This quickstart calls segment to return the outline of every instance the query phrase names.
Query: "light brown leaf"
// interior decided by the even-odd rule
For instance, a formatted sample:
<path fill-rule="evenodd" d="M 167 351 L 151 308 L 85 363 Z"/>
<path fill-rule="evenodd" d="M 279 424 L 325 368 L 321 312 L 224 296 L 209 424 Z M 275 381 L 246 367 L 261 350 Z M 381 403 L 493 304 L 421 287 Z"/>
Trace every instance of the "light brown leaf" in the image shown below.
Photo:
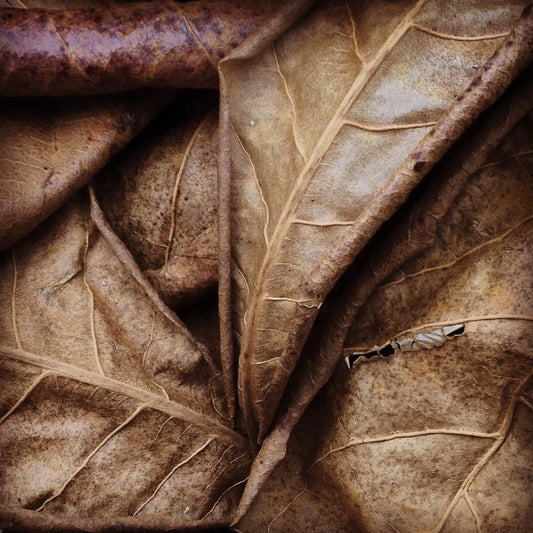
<path fill-rule="evenodd" d="M 327 417 L 316 466 L 328 470 L 342 493 L 348 492 L 361 510 L 362 520 L 368 530 L 527 531 L 531 522 L 531 436 L 533 421 L 527 392 L 533 368 L 529 352 L 533 306 L 530 292 L 532 204 L 531 174 L 533 167 L 530 120 L 525 119 L 466 185 L 448 213 L 438 225 L 436 240 L 429 250 L 409 262 L 376 289 L 354 323 L 345 353 L 353 352 L 352 346 L 377 345 L 388 339 L 409 337 L 450 324 L 465 323 L 465 333 L 434 348 L 399 351 L 387 358 L 371 360 L 350 371 L 340 365 L 321 402 Z"/>
<path fill-rule="evenodd" d="M 48 216 L 64 204 L 75 192 L 88 183 L 113 155 L 126 145 L 171 99 L 171 94 L 136 93 L 130 95 L 93 98 L 54 100 L 2 100 L 0 114 L 0 126 L 3 134 L 0 149 L 0 173 L 2 186 L 0 190 L 0 250 L 6 249 L 37 226 Z"/>
<path fill-rule="evenodd" d="M 240 505 L 239 513 L 243 513 L 260 490 L 262 485 L 285 454 L 291 432 L 316 394 L 330 379 L 336 366 L 350 325 L 373 289 L 403 263 L 420 254 L 433 244 L 437 225 L 455 200 L 471 173 L 475 172 L 505 135 L 531 107 L 531 80 L 527 71 L 507 92 L 505 96 L 482 117 L 461 141 L 455 151 L 447 156 L 418 190 L 423 192 L 413 193 L 413 198 L 419 200 L 415 207 L 399 214 L 388 223 L 388 232 L 383 228 L 375 237 L 368 248 L 352 266 L 339 287 L 331 294 L 321 318 L 311 335 L 293 375 L 275 426 L 265 441 L 252 468 L 252 472 Z M 371 345 L 357 353 L 375 351 L 382 345 L 386 353 L 389 349 L 386 341 L 375 347 Z M 351 275 L 351 281 L 346 284 Z"/>
<path fill-rule="evenodd" d="M 106 518 L 155 516 L 141 519 L 155 524 L 166 519 L 228 521 L 249 465 L 245 439 L 226 427 L 210 394 L 211 379 L 219 372 L 204 347 L 197 342 L 144 279 L 131 255 L 110 229 L 94 198 L 83 192 L 41 226 L 38 230 L 2 255 L 0 281 L 0 350 L 2 357 L 2 389 L 0 489 L 2 503 L 23 521 L 25 508 L 36 511 L 52 520 L 59 519 Z"/>
<path fill-rule="evenodd" d="M 216 287 L 218 274 L 217 239 L 217 187 L 216 176 L 217 116 L 216 95 L 207 93 L 202 95 L 183 95 L 145 132 L 108 166 L 96 182 L 96 188 L 102 207 L 114 229 L 132 253 L 150 281 L 169 305 L 175 306 L 199 296 Z"/>
<path fill-rule="evenodd" d="M 528 394 L 533 367 L 527 348 L 531 343 L 532 298 L 530 293 L 532 200 L 531 173 L 532 164 L 531 117 L 523 119 L 473 175 L 469 160 L 475 161 L 502 129 L 509 128 L 531 105 L 530 81 L 514 90 L 462 142 L 443 166 L 429 175 L 427 188 L 388 225 L 389 232 L 381 233 L 366 256 L 353 266 L 347 291 L 350 301 L 341 305 L 333 299 L 332 310 L 324 325 L 323 340 L 315 339 L 308 348 L 326 354 L 335 342 L 348 304 L 358 311 L 344 355 L 370 351 L 376 346 L 392 345 L 395 353 L 369 359 L 359 357 L 350 371 L 342 360 L 330 382 L 309 409 L 291 441 L 287 458 L 274 472 L 287 467 L 296 452 L 305 455 L 308 462 L 298 469 L 309 490 L 326 483 L 350 518 L 353 529 L 365 531 L 528 531 L 533 480 L 530 464 L 531 402 Z M 242 521 L 250 531 L 266 530 L 263 508 L 266 494 L 260 494 Z M 457 323 L 465 326 L 463 335 L 432 341 L 428 336 Z M 378 285 L 363 308 L 373 279 L 378 280 L 390 265 L 393 274 Z M 288 524 L 278 523 L 278 531 L 297 530 L 298 518 L 288 518 Z M 319 378 L 319 360 L 310 361 L 307 376 Z M 421 212 L 436 220 L 427 230 Z M 405 231 L 420 250 L 415 256 Z M 521 93 L 528 104 L 513 99 Z M 289 424 L 286 416 L 279 425 Z"/>
<path fill-rule="evenodd" d="M 449 20 L 439 3 L 422 1 L 391 4 L 330 1 L 320 5 L 260 53 L 248 42 L 220 65 L 223 76 L 223 150 L 231 151 L 231 162 L 221 163 L 222 188 L 231 186 L 232 257 L 223 254 L 223 267 L 233 272 L 233 323 L 240 346 L 239 394 L 250 438 L 261 443 L 269 429 L 286 386 L 320 306 L 336 280 L 379 227 L 405 200 L 412 189 L 481 111 L 497 99 L 513 74 L 502 74 L 501 67 L 483 67 L 497 48 L 501 45 L 520 14 L 520 6 L 510 3 L 498 8 L 458 1 L 452 5 L 456 16 Z M 459 103 L 453 103 L 480 71 L 480 86 Z M 511 66 L 522 62 L 517 46 L 501 52 Z M 222 208 L 229 211 L 228 193 L 223 193 Z"/>

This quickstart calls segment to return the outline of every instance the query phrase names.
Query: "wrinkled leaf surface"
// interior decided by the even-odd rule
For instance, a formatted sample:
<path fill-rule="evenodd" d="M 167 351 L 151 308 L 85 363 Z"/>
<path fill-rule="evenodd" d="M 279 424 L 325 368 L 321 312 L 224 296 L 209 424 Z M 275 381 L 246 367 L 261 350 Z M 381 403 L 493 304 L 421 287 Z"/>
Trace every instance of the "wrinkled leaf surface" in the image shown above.
<path fill-rule="evenodd" d="M 224 61 L 222 69 L 227 87 L 231 139 L 232 263 L 234 290 L 234 326 L 240 345 L 239 395 L 250 436 L 260 441 L 265 437 L 316 313 L 343 265 L 328 261 L 334 247 L 355 233 L 357 239 L 346 246 L 359 250 L 427 170 L 425 163 L 416 160 L 416 147 L 457 98 L 501 43 L 520 14 L 519 5 L 489 6 L 485 3 L 457 2 L 447 9 L 437 2 L 379 3 L 351 3 L 330 1 L 321 4 L 263 52 L 251 58 Z M 415 166 L 406 174 L 400 171 L 406 161 Z M 454 9 L 455 17 L 446 17 L 445 10 Z M 323 286 L 317 293 L 308 282 Z"/>

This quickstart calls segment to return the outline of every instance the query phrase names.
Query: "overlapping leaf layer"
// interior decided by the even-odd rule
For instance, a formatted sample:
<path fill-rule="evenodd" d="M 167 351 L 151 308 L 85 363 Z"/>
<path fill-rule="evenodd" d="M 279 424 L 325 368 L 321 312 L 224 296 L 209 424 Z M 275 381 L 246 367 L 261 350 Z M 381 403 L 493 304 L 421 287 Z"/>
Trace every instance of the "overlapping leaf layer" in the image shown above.
<path fill-rule="evenodd" d="M 533 190 L 532 100 L 533 16 L 521 0 L 503 2 L 419 0 L 356 2 L 338 0 L 254 3 L 43 0 L 17 5 L 0 0 L 0 95 L 70 94 L 61 98 L 4 99 L 0 103 L 0 399 L 0 527 L 8 531 L 140 531 L 359 531 L 528 532 L 532 519 L 532 342 L 531 249 Z M 160 88 L 98 97 L 79 96 L 156 86 Z M 177 89 L 218 86 L 221 92 Z"/>

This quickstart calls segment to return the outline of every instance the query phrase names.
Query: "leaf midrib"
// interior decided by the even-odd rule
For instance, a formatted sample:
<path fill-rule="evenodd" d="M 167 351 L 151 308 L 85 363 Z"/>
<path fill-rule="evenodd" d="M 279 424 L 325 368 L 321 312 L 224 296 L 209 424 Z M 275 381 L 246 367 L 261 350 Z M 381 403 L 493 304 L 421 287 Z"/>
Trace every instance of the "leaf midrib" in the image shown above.
<path fill-rule="evenodd" d="M 216 419 L 193 410 L 187 407 L 157 395 L 149 391 L 124 382 L 119 381 L 67 363 L 43 357 L 34 353 L 0 344 L 0 355 L 6 356 L 14 360 L 34 365 L 50 372 L 123 395 L 135 400 L 146 407 L 154 409 L 194 425 L 242 449 L 248 450 L 248 441 L 241 435 L 219 423 Z"/>
<path fill-rule="evenodd" d="M 315 173 L 318 166 L 344 123 L 344 117 L 352 104 L 366 86 L 384 60 L 412 25 L 413 18 L 425 4 L 426 0 L 419 0 L 416 4 L 406 15 L 403 20 L 390 35 L 372 62 L 363 64 L 363 67 L 338 107 L 297 178 L 274 231 L 257 280 L 249 311 L 249 325 L 245 332 L 241 353 L 245 361 L 245 372 L 244 381 L 249 382 L 251 377 L 253 348 L 255 344 L 255 336 L 260 308 L 265 297 L 270 272 L 281 249 L 284 238 L 292 224 L 292 220 L 300 199 Z M 248 406 L 244 407 L 249 414 L 252 409 L 251 392 L 246 386 Z"/>

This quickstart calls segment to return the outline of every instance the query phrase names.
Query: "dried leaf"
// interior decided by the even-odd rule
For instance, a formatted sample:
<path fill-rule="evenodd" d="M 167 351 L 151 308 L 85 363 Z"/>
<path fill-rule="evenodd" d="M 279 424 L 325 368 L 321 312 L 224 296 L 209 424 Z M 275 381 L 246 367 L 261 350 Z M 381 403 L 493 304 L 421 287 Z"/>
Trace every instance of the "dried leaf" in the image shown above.
<path fill-rule="evenodd" d="M 7 170 L 0 224 L 6 229 L 5 245 L 16 244 L 0 256 L 0 529 L 31 531 L 181 530 L 292 531 L 528 531 L 531 515 L 532 394 L 530 256 L 533 152 L 531 141 L 533 18 L 530 7 L 511 32 L 523 6 L 522 0 L 505 2 L 410 0 L 398 2 L 269 2 L 264 5 L 208 3 L 226 16 L 235 11 L 252 15 L 228 23 L 193 2 L 182 7 L 199 16 L 177 21 L 184 33 L 168 34 L 168 23 L 181 8 L 177 4 L 74 0 L 29 0 L 28 6 L 52 10 L 39 22 L 34 11 L 14 17 L 35 25 L 73 21 L 66 32 L 31 32 L 32 45 L 86 32 L 79 19 L 101 14 L 98 39 L 105 44 L 107 27 L 126 28 L 133 20 L 114 20 L 112 14 L 137 13 L 133 25 L 170 41 L 184 35 L 206 66 L 199 76 L 214 80 L 219 59 L 245 37 L 237 28 L 272 11 L 274 15 L 220 63 L 219 206 L 215 208 L 216 93 L 146 92 L 117 97 L 5 101 L 2 113 L 10 123 L 0 162 Z M 111 62 L 95 76 L 115 82 L 92 90 L 117 90 L 158 75 L 158 43 L 136 41 L 137 32 L 109 57 L 139 65 L 155 60 L 154 70 L 119 72 Z M 56 84 L 54 73 L 41 84 L 63 92 L 90 82 L 81 69 Z M 235 412 L 236 373 L 232 341 L 238 342 L 240 411 Z M 36 65 L 40 72 L 55 64 L 73 43 L 62 41 L 57 58 Z M 219 262 L 220 343 L 215 296 Z M 151 17 L 159 9 L 169 16 L 164 22 Z M 94 185 L 74 194 L 94 176 Z"/>
<path fill-rule="evenodd" d="M 0 96 L 25 96 L 108 93 L 150 87 L 197 87 L 216 88 L 218 84 L 217 67 L 218 61 L 256 29 L 264 17 L 267 10 L 251 2 L 234 5 L 216 0 L 183 3 L 168 1 L 143 2 L 69 11 L 34 9 L 29 10 L 5 9 L 0 14 L 0 82 Z"/>
<path fill-rule="evenodd" d="M 445 215 L 472 172 L 476 171 L 491 151 L 520 118 L 531 108 L 531 81 L 527 73 L 510 88 L 505 97 L 480 120 L 458 147 L 427 179 L 427 190 L 413 210 L 400 215 L 389 222 L 390 233 L 382 231 L 373 239 L 380 245 L 375 253 L 367 252 L 351 267 L 353 279 L 340 295 L 332 295 L 320 324 L 318 324 L 309 340 L 299 363 L 291 379 L 290 386 L 275 426 L 265 441 L 252 468 L 252 472 L 240 505 L 239 515 L 243 514 L 276 466 L 284 457 L 291 432 L 301 417 L 305 409 L 318 392 L 331 378 L 351 323 L 372 290 L 402 263 L 419 254 L 433 243 L 438 222 Z M 457 324 L 460 320 L 434 326 L 446 327 Z M 385 339 L 404 337 L 396 331 Z M 357 347 L 345 355 L 361 350 Z"/>
<path fill-rule="evenodd" d="M 304 473 L 301 482 L 311 490 L 326 482 L 359 531 L 449 530 L 476 531 L 476 519 L 481 530 L 502 531 L 513 526 L 515 531 L 527 531 L 530 503 L 518 495 L 530 493 L 533 480 L 524 439 L 533 425 L 520 414 L 516 428 L 513 416 L 520 394 L 527 390 L 526 382 L 533 373 L 526 349 L 531 340 L 532 297 L 527 291 L 532 256 L 528 253 L 532 203 L 530 118 L 523 119 L 475 174 L 470 175 L 481 153 L 488 151 L 501 131 L 510 128 L 531 106 L 531 77 L 527 75 L 481 122 L 444 165 L 428 176 L 429 186 L 410 209 L 389 222 L 390 234 L 381 233 L 368 255 L 351 270 L 352 282 L 326 317 L 322 338 L 312 338 L 307 351 L 320 353 L 320 358 L 309 358 L 291 382 L 291 403 L 259 454 L 258 461 L 269 462 L 284 445 L 283 438 L 294 425 L 295 413 L 308 392 L 325 379 L 323 366 L 332 362 L 346 316 L 358 312 L 344 355 L 393 339 L 418 338 L 439 328 L 457 332 L 456 324 L 464 324 L 464 334 L 428 349 L 398 350 L 386 357 L 375 357 L 349 371 L 342 363 L 293 436 L 286 459 L 274 472 L 287 468 L 296 452 L 310 458 L 298 471 Z M 242 520 L 249 530 L 261 530 L 272 511 L 264 511 L 264 492 L 276 481 L 263 481 L 256 499 Z M 493 494 L 493 487 L 478 489 L 479 507 L 467 499 L 468 488 L 484 477 L 505 479 L 498 486 L 498 509 L 490 512 L 483 494 Z M 277 525 L 279 531 L 295 530 L 303 524 L 293 517 Z M 253 491 L 264 468 L 255 462 L 249 482 Z M 374 281 L 378 283 L 388 269 L 394 273 L 376 289 L 362 308 Z M 520 440 L 509 453 L 509 430 Z M 513 471 L 515 487 L 509 489 L 506 471 Z M 480 243 L 478 233 L 482 226 L 486 233 Z M 309 442 L 310 432 L 317 437 Z"/>
<path fill-rule="evenodd" d="M 105 170 L 96 182 L 97 190 L 103 209 L 114 229 L 132 253 L 152 284 L 169 305 L 176 306 L 201 295 L 216 287 L 218 276 L 216 205 L 217 201 L 216 188 L 217 110 L 215 94 L 205 94 L 202 98 L 188 94 L 177 99 L 173 106 L 111 164 Z"/>
<path fill-rule="evenodd" d="M 391 9 L 383 3 L 356 4 L 332 1 L 320 5 L 260 54 L 247 43 L 221 64 L 227 121 L 222 127 L 227 149 L 231 151 L 231 166 L 222 167 L 223 188 L 231 185 L 232 257 L 224 256 L 224 267 L 232 269 L 234 326 L 240 345 L 239 395 L 251 440 L 261 442 L 267 433 L 310 328 L 326 294 L 375 231 L 398 208 L 416 184 L 479 113 L 499 96 L 515 72 L 523 68 L 522 47 L 529 46 L 527 32 L 516 40 L 523 42 L 501 50 L 499 63 L 483 67 L 504 40 L 521 11 L 514 3 L 496 8 L 455 1 L 453 20 L 444 16 L 439 2 L 402 2 Z M 480 71 L 476 88 L 461 100 L 454 103 Z M 380 32 L 373 31 L 379 22 Z"/>
<path fill-rule="evenodd" d="M 431 330 L 435 325 L 465 322 L 465 334 L 434 349 L 395 354 L 386 360 L 374 360 L 349 372 L 339 367 L 322 400 L 324 427 L 315 467 L 326 469 L 341 493 L 348 495 L 360 509 L 363 526 L 371 531 L 430 529 L 446 531 L 528 531 L 531 520 L 533 473 L 531 466 L 532 405 L 528 394 L 533 367 L 528 351 L 532 341 L 529 320 L 533 319 L 529 277 L 532 268 L 530 252 L 533 191 L 530 181 L 533 168 L 530 120 L 525 119 L 467 184 L 437 228 L 437 236 L 432 247 L 408 263 L 376 289 L 361 310 L 349 336 L 349 345 L 357 345 L 408 329 L 414 333 Z"/>
<path fill-rule="evenodd" d="M 127 144 L 171 99 L 172 93 L 135 93 L 124 96 L 106 96 L 98 98 L 81 98 L 57 100 L 2 100 L 0 112 L 0 127 L 4 133 L 0 149 L 0 173 L 2 177 L 2 187 L 0 191 L 0 250 L 6 249 L 37 226 L 48 216 L 64 204 L 75 192 L 88 183 L 113 155 Z"/>
<path fill-rule="evenodd" d="M 56 214 L 36 232 L 2 255 L 0 282 L 1 319 L 0 340 L 2 359 L 2 396 L 0 486 L 2 504 L 12 509 L 30 509 L 57 518 L 119 517 L 153 515 L 152 522 L 171 520 L 229 520 L 239 489 L 232 486 L 246 478 L 249 460 L 244 438 L 226 427 L 210 397 L 210 381 L 218 371 L 203 347 L 192 336 L 146 282 L 130 254 L 112 233 L 94 199 L 89 202 L 85 192 Z"/>

